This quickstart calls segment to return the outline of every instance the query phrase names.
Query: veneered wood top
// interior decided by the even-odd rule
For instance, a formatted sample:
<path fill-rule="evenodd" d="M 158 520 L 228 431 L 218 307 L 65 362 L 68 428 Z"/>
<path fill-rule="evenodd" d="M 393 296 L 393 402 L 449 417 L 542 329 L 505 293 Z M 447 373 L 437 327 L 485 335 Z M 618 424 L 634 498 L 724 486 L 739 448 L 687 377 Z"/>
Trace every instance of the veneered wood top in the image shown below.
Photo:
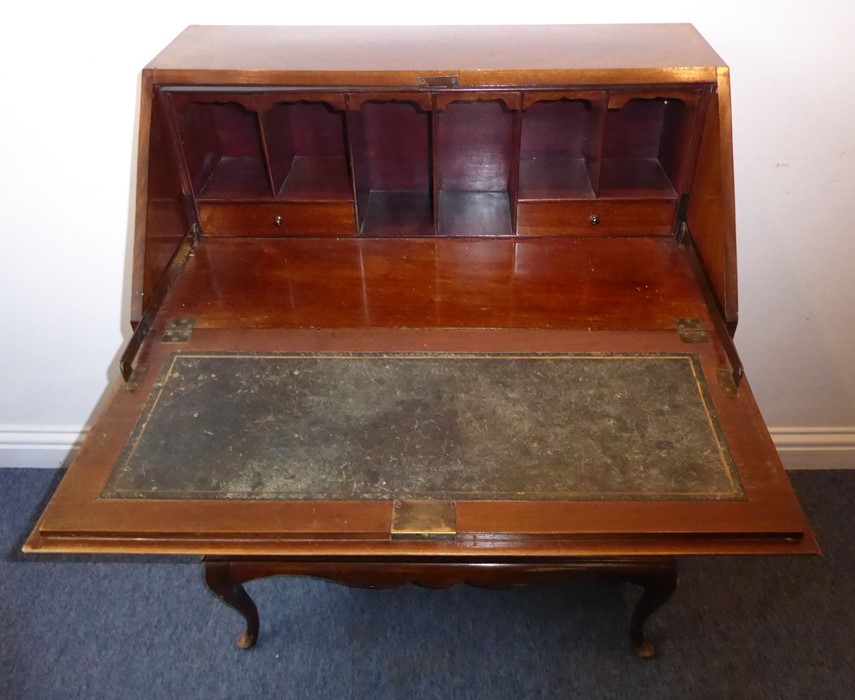
<path fill-rule="evenodd" d="M 189 26 L 148 65 L 147 69 L 166 73 L 160 78 L 203 82 L 214 77 L 203 73 L 230 72 L 238 83 L 263 83 L 286 72 L 307 80 L 313 72 L 311 84 L 408 84 L 411 73 L 460 75 L 460 84 L 539 84 L 553 81 L 594 82 L 608 78 L 613 82 L 654 80 L 714 81 L 717 68 L 725 64 L 691 24 L 632 25 L 326 27 L 232 26 Z"/>

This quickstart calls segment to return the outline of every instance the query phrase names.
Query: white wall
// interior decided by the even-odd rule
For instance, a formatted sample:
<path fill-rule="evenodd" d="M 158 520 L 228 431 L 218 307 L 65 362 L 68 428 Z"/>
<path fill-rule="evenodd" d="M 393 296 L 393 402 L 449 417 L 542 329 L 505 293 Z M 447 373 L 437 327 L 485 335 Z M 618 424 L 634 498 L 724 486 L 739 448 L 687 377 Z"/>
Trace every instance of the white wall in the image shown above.
<path fill-rule="evenodd" d="M 18 3 L 4 10 L 0 45 L 0 465 L 54 465 L 61 460 L 115 370 L 117 353 L 129 333 L 127 319 L 130 214 L 138 73 L 142 66 L 187 24 L 425 24 L 637 22 L 693 22 L 730 65 L 732 72 L 742 315 L 737 342 L 767 420 L 790 465 L 855 464 L 855 270 L 851 226 L 855 218 L 855 44 L 851 37 L 855 9 L 834 0 L 696 3 L 673 0 L 600 2 L 592 9 L 577 3 L 534 2 L 510 3 L 435 0 L 431 3 L 373 2 L 278 3 L 150 0 L 142 6 L 81 0 L 76 3 Z"/>

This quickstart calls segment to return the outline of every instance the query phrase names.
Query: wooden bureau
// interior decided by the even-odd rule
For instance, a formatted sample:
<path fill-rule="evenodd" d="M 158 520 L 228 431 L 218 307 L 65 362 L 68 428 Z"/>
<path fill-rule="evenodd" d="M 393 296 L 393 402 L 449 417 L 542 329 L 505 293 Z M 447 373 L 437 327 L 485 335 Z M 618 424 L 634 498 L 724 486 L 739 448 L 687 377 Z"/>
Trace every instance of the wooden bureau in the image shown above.
<path fill-rule="evenodd" d="M 357 585 L 512 585 L 585 575 L 624 579 L 645 587 L 630 628 L 634 648 L 641 657 L 654 654 L 642 626 L 676 587 L 676 556 L 713 554 L 806 554 L 818 552 L 747 383 L 732 338 L 738 320 L 729 74 L 720 58 L 690 25 L 417 27 L 380 28 L 189 27 L 143 70 L 131 311 L 134 333 L 121 359 L 122 376 L 106 391 L 90 433 L 26 544 L 26 551 L 201 555 L 210 588 L 248 621 L 240 645 L 253 646 L 258 636 L 258 612 L 241 584 L 263 575 L 310 575 Z"/>

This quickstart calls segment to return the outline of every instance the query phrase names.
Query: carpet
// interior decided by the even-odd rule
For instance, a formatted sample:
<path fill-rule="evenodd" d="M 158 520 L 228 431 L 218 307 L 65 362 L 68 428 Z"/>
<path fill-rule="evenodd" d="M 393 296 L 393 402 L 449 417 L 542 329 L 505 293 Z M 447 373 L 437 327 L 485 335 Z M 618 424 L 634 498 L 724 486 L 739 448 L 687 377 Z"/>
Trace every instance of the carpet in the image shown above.
<path fill-rule="evenodd" d="M 589 581 L 503 591 L 459 587 L 435 592 L 411 586 L 385 591 L 360 590 L 308 579 L 267 579 L 246 585 L 260 609 L 262 624 L 259 645 L 249 652 L 236 649 L 234 641 L 243 621 L 210 594 L 203 583 L 200 565 L 192 560 L 28 556 L 19 548 L 60 474 L 45 470 L 0 469 L 0 697 L 4 700 L 93 698 L 440 698 L 855 698 L 855 538 L 851 537 L 855 504 L 855 471 L 792 472 L 792 479 L 824 552 L 822 557 L 713 557 L 681 560 L 681 587 L 670 602 L 647 625 L 662 654 L 659 659 L 644 662 L 632 656 L 627 633 L 629 616 L 639 591 L 633 586 Z"/>

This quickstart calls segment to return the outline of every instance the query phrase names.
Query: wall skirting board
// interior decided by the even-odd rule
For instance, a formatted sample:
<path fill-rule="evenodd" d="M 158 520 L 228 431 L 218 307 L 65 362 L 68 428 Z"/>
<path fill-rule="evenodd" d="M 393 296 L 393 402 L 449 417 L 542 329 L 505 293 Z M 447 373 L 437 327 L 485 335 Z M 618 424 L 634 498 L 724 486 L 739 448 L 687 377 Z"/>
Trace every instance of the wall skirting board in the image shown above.
<path fill-rule="evenodd" d="M 855 469 L 855 426 L 849 427 L 780 427 L 769 429 L 786 469 Z M 0 425 L 0 468 L 9 467 L 55 468 L 62 466 L 70 451 L 79 445 L 86 431 L 86 427 L 59 425 Z"/>
<path fill-rule="evenodd" d="M 87 430 L 84 426 L 0 424 L 0 468 L 16 467 L 23 468 L 56 468 L 63 465 L 71 450 L 79 446 Z"/>
<path fill-rule="evenodd" d="M 855 469 L 855 426 L 841 426 L 837 427 L 770 427 L 770 432 L 777 449 L 786 468 L 791 469 Z"/>

